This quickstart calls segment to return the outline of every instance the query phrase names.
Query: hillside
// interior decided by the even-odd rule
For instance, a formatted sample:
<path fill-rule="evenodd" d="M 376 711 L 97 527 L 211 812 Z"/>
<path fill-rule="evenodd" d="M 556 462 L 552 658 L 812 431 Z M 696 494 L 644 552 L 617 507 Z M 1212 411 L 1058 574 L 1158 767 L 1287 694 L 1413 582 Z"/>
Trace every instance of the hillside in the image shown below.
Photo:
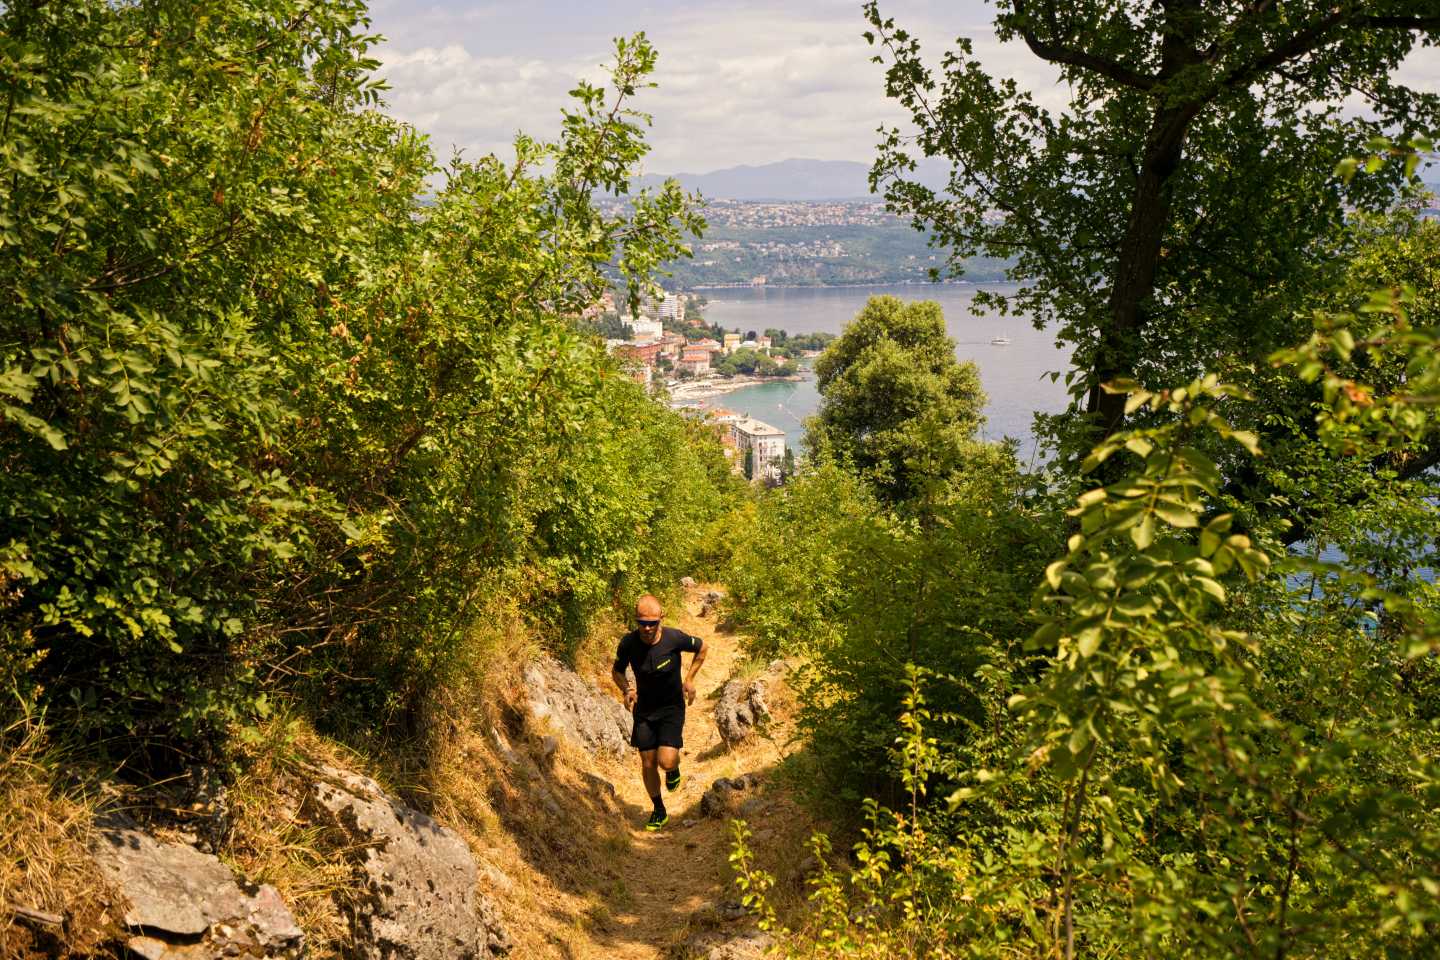
<path fill-rule="evenodd" d="M 945 275 L 949 269 L 944 252 L 928 245 L 927 234 L 887 212 L 879 201 L 775 202 L 714 200 L 708 203 L 704 212 L 708 225 L 704 235 L 692 244 L 693 256 L 670 262 L 664 286 L 685 289 L 751 284 L 757 276 L 774 285 L 814 286 L 928 281 L 932 269 Z M 977 282 L 1002 280 L 1008 261 L 976 256 L 964 261 L 964 278 Z"/>
<path fill-rule="evenodd" d="M 870 163 L 850 160 L 792 159 L 765 164 L 736 166 L 703 173 L 645 174 L 632 182 L 635 187 L 656 186 L 671 178 L 676 179 L 688 191 L 698 191 L 708 199 L 787 201 L 812 201 L 866 198 L 872 196 L 869 181 Z M 938 189 L 945 185 L 947 166 L 941 162 L 923 161 L 917 174 L 921 182 Z"/>
<path fill-rule="evenodd" d="M 619 710 L 608 676 L 608 649 L 618 625 L 593 637 L 589 668 L 575 675 L 552 660 L 514 656 L 486 678 L 476 709 L 455 710 L 422 755 L 360 754 L 292 719 L 269 724 L 260 746 L 246 751 L 246 771 L 229 787 L 196 788 L 195 781 L 139 788 L 109 782 L 84 806 L 31 799 L 34 820 L 23 860 L 36 875 L 20 883 L 0 869 L 0 883 L 26 912 L 0 919 L 0 958 L 83 955 L 128 941 L 131 950 L 171 960 L 208 960 L 243 942 L 267 956 L 351 957 L 366 954 L 383 920 L 395 957 L 512 957 L 551 960 L 653 960 L 702 954 L 725 942 L 735 960 L 759 956 L 753 922 L 736 898 L 729 861 L 733 815 L 749 819 L 754 830 L 750 845 L 759 863 L 784 878 L 785 891 L 799 892 L 810 823 L 776 775 L 790 737 L 790 696 L 776 672 L 757 673 L 742 661 L 743 637 L 719 626 L 709 583 L 680 594 L 666 621 L 704 640 L 708 655 L 686 723 L 682 787 L 666 796 L 671 820 L 660 833 L 642 829 L 649 809 L 634 752 L 622 744 L 598 742 L 573 719 Z M 728 680 L 763 680 L 773 723 L 745 741 L 727 746 L 718 729 L 715 709 Z M 232 870 L 243 887 L 270 898 L 266 913 L 188 938 L 172 924 L 195 904 L 220 903 L 217 891 Z M 356 841 L 404 851 L 406 823 L 421 824 L 420 844 L 398 860 L 355 859 Z M 0 764 L 0 785 L 10 801 L 20 773 L 39 771 L 24 752 Z M 136 848 L 129 874 L 103 854 L 107 838 L 124 835 Z M 474 905 L 450 899 L 472 894 L 446 886 L 452 870 L 472 875 Z M 480 940 L 436 952 L 434 937 L 468 930 Z M 66 934 L 53 933 L 42 919 L 51 912 L 86 922 Z M 138 910 L 151 917 L 141 937 L 118 921 Z M 434 860 L 423 847 L 445 853 Z"/>

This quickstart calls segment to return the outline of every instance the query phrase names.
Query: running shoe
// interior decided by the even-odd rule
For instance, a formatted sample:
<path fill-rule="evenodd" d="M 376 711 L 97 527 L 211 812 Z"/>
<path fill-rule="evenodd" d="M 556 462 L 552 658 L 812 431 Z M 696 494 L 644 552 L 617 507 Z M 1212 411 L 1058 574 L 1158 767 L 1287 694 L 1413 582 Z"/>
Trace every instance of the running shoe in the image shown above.
<path fill-rule="evenodd" d="M 644 829 L 648 831 L 658 831 L 668 823 L 668 813 L 661 811 L 654 811 L 651 816 L 644 826 Z"/>
<path fill-rule="evenodd" d="M 679 789 L 683 781 L 683 776 L 679 770 L 672 770 L 667 772 L 665 780 L 666 789 L 672 792 Z"/>

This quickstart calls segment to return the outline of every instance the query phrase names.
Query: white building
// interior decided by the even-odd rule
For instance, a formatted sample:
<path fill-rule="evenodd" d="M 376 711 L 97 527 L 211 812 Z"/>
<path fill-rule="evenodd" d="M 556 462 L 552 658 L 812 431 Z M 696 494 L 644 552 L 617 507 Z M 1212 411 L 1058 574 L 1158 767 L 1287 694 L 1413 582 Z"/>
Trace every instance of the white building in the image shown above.
<path fill-rule="evenodd" d="M 663 335 L 663 324 L 659 319 L 638 318 L 627 318 L 625 322 L 632 332 L 632 342 L 638 342 L 660 340 Z"/>
<path fill-rule="evenodd" d="M 748 450 L 752 456 L 752 479 L 770 482 L 779 479 L 785 451 L 785 435 L 783 431 L 750 417 L 745 417 L 732 424 L 731 429 L 740 464 L 744 462 Z"/>
<path fill-rule="evenodd" d="M 677 322 L 683 321 L 685 316 L 685 302 L 678 294 L 672 293 L 666 295 L 659 307 L 658 315 L 661 320 L 669 320 Z"/>

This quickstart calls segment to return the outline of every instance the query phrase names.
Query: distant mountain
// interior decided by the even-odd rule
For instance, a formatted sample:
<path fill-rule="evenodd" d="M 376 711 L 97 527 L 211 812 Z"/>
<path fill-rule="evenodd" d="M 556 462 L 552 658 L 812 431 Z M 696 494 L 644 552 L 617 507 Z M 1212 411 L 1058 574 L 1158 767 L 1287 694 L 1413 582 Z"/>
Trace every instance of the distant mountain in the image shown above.
<path fill-rule="evenodd" d="M 698 191 L 707 198 L 738 200 L 814 201 L 864 198 L 870 196 L 868 182 L 869 164 L 853 161 L 831 161 L 804 159 L 788 159 L 778 162 L 755 166 L 742 165 L 701 174 L 682 173 L 671 175 L 648 174 L 637 179 L 636 187 L 657 186 L 673 175 L 686 190 Z M 919 178 L 929 186 L 943 187 L 945 166 L 929 161 L 920 165 Z"/>

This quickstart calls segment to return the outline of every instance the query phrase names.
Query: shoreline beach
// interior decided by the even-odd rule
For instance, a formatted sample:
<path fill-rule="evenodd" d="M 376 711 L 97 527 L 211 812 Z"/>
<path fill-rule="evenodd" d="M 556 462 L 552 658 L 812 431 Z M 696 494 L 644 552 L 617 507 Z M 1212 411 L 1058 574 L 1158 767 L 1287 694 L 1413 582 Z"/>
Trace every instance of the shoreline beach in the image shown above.
<path fill-rule="evenodd" d="M 778 382 L 800 382 L 809 379 L 809 373 L 803 372 L 788 376 L 762 377 L 740 375 L 727 379 L 717 378 L 694 381 L 682 381 L 669 389 L 669 405 L 673 407 L 690 406 L 748 387 L 762 384 Z"/>

